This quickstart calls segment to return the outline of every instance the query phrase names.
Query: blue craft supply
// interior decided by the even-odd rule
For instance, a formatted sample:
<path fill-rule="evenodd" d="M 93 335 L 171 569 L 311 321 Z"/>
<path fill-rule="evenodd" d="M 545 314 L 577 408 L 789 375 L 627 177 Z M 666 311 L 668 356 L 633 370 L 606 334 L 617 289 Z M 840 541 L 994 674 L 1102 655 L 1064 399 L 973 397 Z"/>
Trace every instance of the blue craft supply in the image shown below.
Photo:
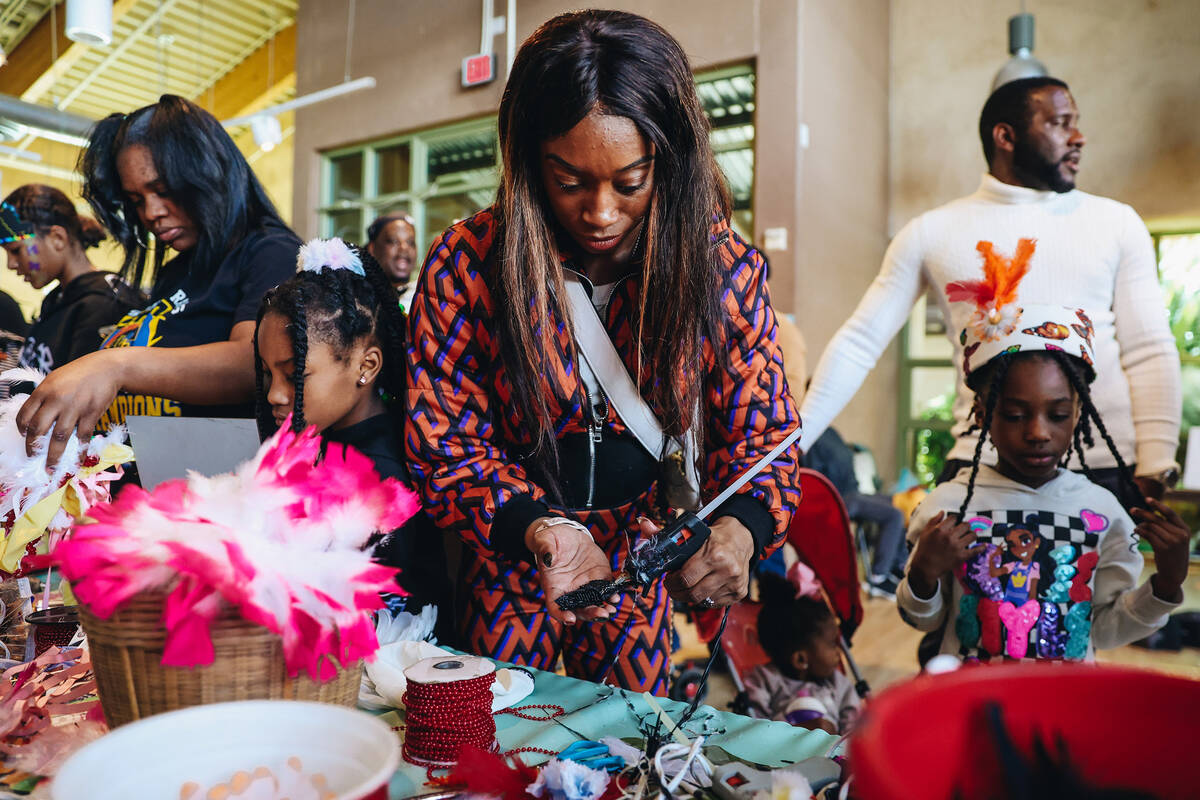
<path fill-rule="evenodd" d="M 1056 580 L 1046 591 L 1044 597 L 1047 600 L 1058 603 L 1065 603 L 1070 600 L 1069 593 L 1070 585 L 1067 580 Z"/>
<path fill-rule="evenodd" d="M 1090 637 L 1091 615 L 1092 605 L 1089 601 L 1075 603 L 1068 611 L 1065 617 L 1064 624 L 1069 635 L 1064 654 L 1065 659 L 1082 659 L 1086 656 Z"/>
<path fill-rule="evenodd" d="M 1041 614 L 1038 624 L 1037 653 L 1039 657 L 1053 659 L 1062 658 L 1065 650 L 1065 643 L 1066 633 L 1060 628 L 1061 611 L 1058 605 L 1052 602 L 1042 602 L 1041 607 Z"/>
<path fill-rule="evenodd" d="M 1076 559 L 1078 554 L 1077 548 L 1071 544 L 1064 544 L 1051 551 L 1049 555 L 1056 563 L 1061 565 L 1073 563 Z"/>
<path fill-rule="evenodd" d="M 612 755 L 608 746 L 600 742 L 585 740 L 580 740 L 573 743 L 558 754 L 557 759 L 562 760 L 569 760 L 590 768 L 615 773 L 625 768 L 626 764 L 620 756 Z"/>
<path fill-rule="evenodd" d="M 1068 564 L 1064 564 L 1057 567 L 1054 571 L 1054 578 L 1058 581 L 1064 581 L 1068 582 L 1074 577 L 1077 572 L 1076 567 Z"/>

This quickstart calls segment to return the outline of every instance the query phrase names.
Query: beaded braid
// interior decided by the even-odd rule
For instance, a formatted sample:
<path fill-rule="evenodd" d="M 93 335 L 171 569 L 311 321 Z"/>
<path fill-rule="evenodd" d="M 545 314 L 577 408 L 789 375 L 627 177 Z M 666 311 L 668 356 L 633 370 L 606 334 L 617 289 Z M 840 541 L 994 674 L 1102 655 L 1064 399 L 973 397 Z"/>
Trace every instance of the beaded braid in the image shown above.
<path fill-rule="evenodd" d="M 981 431 L 975 449 L 972 461 L 972 467 L 965 496 L 958 513 L 959 521 L 964 520 L 968 506 L 972 498 L 979 469 L 983 448 L 989 434 L 991 423 L 998 400 L 999 394 L 1010 365 L 1010 359 L 1007 355 L 1003 355 L 994 360 L 986 396 L 984 416 L 980 422 Z"/>
<path fill-rule="evenodd" d="M 1080 422 L 1076 426 L 1074 444 L 1081 467 L 1089 480 L 1096 482 L 1090 469 L 1086 463 L 1081 442 L 1089 447 L 1094 444 L 1087 421 L 1092 420 L 1117 463 L 1121 481 L 1131 493 L 1129 497 L 1139 497 L 1145 503 L 1145 497 L 1133 479 L 1132 472 L 1117 449 L 1113 440 L 1092 401 L 1088 384 L 1073 362 L 1074 357 L 1056 351 L 1047 351 L 1064 372 L 1080 400 L 1081 404 Z"/>
<path fill-rule="evenodd" d="M 264 296 L 257 313 L 255 332 L 253 338 L 254 364 L 255 370 L 255 414 L 260 441 L 264 441 L 275 433 L 275 426 L 266 399 L 264 374 L 259 347 L 258 333 L 263 317 L 270 306 L 275 290 L 271 289 Z"/>
<path fill-rule="evenodd" d="M 308 296 L 305 285 L 297 286 L 294 315 L 287 327 L 293 342 L 293 409 L 291 427 L 293 432 L 299 433 L 305 429 L 303 405 L 304 382 L 308 345 L 308 327 L 306 303 Z"/>

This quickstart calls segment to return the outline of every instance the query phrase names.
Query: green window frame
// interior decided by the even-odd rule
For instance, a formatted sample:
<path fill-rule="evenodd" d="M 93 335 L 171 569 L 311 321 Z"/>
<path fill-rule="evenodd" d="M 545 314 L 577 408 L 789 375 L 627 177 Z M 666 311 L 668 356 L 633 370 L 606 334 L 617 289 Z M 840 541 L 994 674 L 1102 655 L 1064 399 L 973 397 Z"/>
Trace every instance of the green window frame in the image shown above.
<path fill-rule="evenodd" d="M 420 256 L 438 234 L 461 216 L 451 213 L 457 209 L 465 215 L 492 203 L 499 180 L 498 149 L 494 116 L 445 126 L 423 132 L 386 138 L 365 144 L 328 151 L 322 158 L 321 187 L 322 204 L 318 209 L 322 237 L 339 236 L 364 244 L 366 229 L 377 216 L 403 209 L 414 218 Z"/>
<path fill-rule="evenodd" d="M 495 115 L 323 152 L 322 156 L 318 213 L 320 236 L 338 236 L 365 245 L 367 227 L 378 215 L 402 209 L 414 218 L 419 255 L 423 257 L 436 236 L 456 220 L 492 204 L 499 181 L 499 151 Z M 753 203 L 756 74 L 752 64 L 741 64 L 704 72 L 696 76 L 697 90 L 712 127 L 710 137 L 717 160 L 728 180 L 734 205 L 733 228 L 749 239 L 753 230 Z"/>

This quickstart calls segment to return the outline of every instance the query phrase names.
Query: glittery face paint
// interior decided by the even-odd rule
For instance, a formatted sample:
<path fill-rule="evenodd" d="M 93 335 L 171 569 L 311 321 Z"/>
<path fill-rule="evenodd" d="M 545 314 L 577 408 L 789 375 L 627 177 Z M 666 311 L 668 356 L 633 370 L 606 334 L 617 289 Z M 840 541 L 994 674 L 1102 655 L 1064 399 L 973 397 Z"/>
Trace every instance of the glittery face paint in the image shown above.
<path fill-rule="evenodd" d="M 55 278 L 49 265 L 43 265 L 37 255 L 39 250 L 34 237 L 29 237 L 17 241 L 5 243 L 3 247 L 7 255 L 7 267 L 21 277 L 24 281 L 35 289 L 41 289 Z"/>

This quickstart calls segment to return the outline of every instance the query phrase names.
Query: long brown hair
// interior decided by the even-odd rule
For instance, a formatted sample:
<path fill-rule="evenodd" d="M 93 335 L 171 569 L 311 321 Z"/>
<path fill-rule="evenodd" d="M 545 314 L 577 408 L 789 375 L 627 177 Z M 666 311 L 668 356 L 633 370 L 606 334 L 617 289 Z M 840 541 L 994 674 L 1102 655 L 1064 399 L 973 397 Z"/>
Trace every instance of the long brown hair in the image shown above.
<path fill-rule="evenodd" d="M 501 324 L 501 349 L 517 403 L 529 425 L 537 452 L 554 451 L 554 438 L 542 368 L 553 348 L 555 326 L 547 323 L 552 307 L 571 331 L 569 309 L 553 300 L 566 296 L 556 237 L 558 228 L 541 180 L 541 144 L 569 131 L 594 109 L 630 119 L 655 148 L 654 186 L 643 235 L 640 299 L 633 325 L 638 364 L 637 378 L 654 375 L 647 397 L 668 434 L 679 435 L 691 427 L 706 372 L 702 367 L 705 343 L 723 353 L 725 317 L 721 301 L 721 262 L 712 241 L 713 224 L 730 213 L 729 194 L 708 142 L 709 127 L 697 97 L 689 63 L 679 43 L 656 23 L 632 13 L 592 10 L 559 15 L 537 29 L 517 52 L 499 110 L 499 133 L 504 173 L 496 204 L 502 238 L 496 294 Z"/>

